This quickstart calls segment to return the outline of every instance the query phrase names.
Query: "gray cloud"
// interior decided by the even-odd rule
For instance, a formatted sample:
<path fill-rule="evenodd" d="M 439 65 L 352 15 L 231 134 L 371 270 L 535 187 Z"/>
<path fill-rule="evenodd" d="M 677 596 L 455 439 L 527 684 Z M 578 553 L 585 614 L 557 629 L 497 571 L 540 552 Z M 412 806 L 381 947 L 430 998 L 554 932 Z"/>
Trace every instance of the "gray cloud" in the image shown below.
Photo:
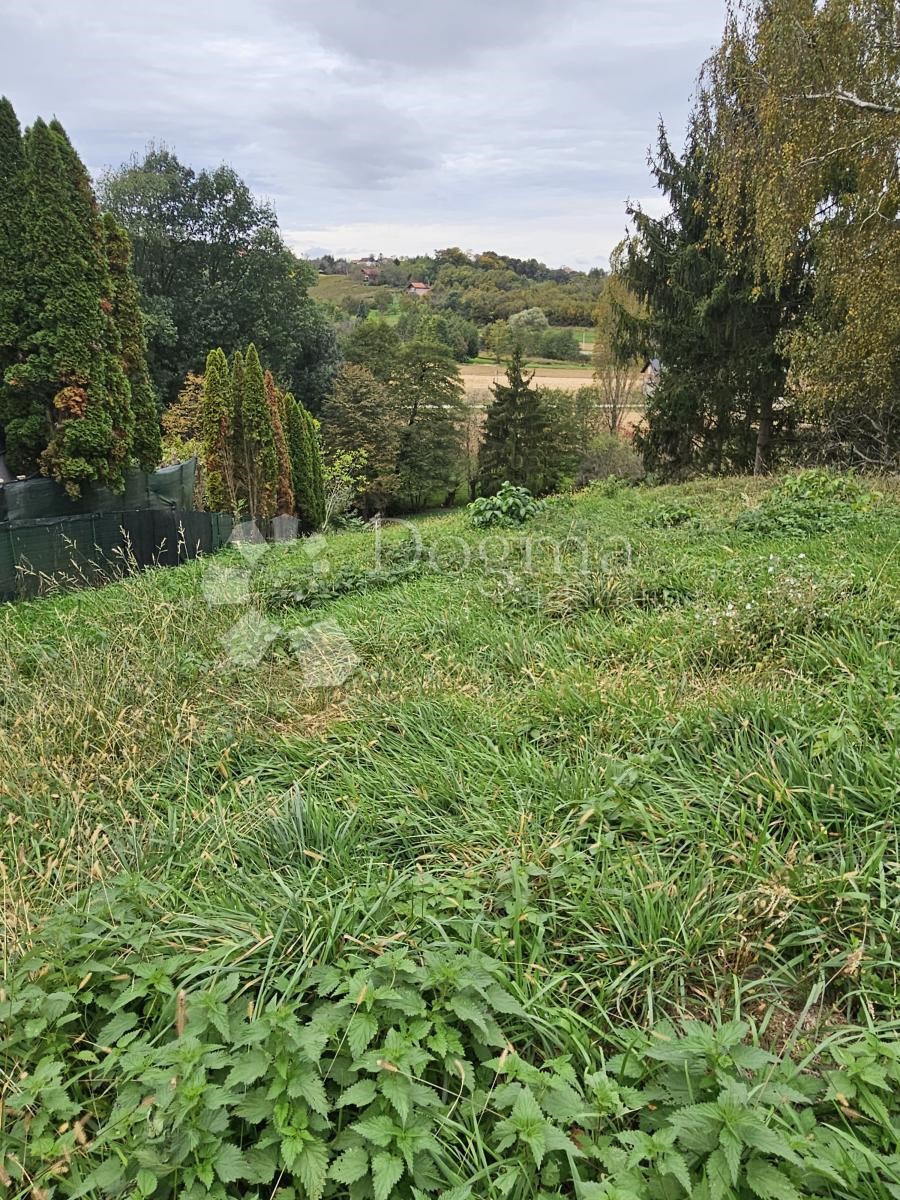
<path fill-rule="evenodd" d="M 152 138 L 166 142 L 195 167 L 229 160 L 254 188 L 275 202 L 285 233 L 299 249 L 325 246 L 336 252 L 415 252 L 443 244 L 486 247 L 577 265 L 603 260 L 625 229 L 624 200 L 650 192 L 645 156 L 661 112 L 672 130 L 681 132 L 696 71 L 721 32 L 723 0 L 696 0 L 688 7 L 661 0 L 478 0 L 265 0 L 261 3 L 164 0 L 140 8 L 104 0 L 0 0 L 0 78 L 24 122 L 56 113 L 93 171 L 122 162 Z"/>

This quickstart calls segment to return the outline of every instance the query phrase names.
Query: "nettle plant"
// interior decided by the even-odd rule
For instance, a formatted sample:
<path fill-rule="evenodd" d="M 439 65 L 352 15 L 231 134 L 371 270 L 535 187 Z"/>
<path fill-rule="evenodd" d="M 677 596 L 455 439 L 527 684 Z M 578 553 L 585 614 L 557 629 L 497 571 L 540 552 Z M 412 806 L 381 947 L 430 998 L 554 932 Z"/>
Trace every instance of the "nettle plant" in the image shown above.
<path fill-rule="evenodd" d="M 20 960 L 0 998 L 2 1087 L 0 1179 L 11 1197 L 163 1197 L 389 1200 L 574 1197 L 584 1200 L 797 1200 L 798 1196 L 900 1197 L 898 1142 L 900 1048 L 868 1038 L 824 1056 L 807 1072 L 751 1044 L 749 1026 L 735 1021 L 715 1029 L 699 1023 L 635 1034 L 628 1049 L 603 1064 L 599 1048 L 583 1048 L 577 1061 L 540 1052 L 539 1023 L 512 992 L 502 965 L 471 949 L 372 947 L 295 977 L 292 966 L 250 980 L 185 952 L 164 952 L 151 922 L 135 921 L 111 935 L 75 922 L 55 935 L 70 948 L 65 966 L 36 952 Z"/>
<path fill-rule="evenodd" d="M 765 495 L 759 505 L 740 514 L 735 522 L 736 528 L 765 536 L 807 536 L 811 534 L 830 532 L 849 526 L 871 510 L 878 499 L 877 494 L 869 490 L 850 472 L 839 474 L 818 467 L 798 472 L 785 478 Z"/>
<path fill-rule="evenodd" d="M 517 486 L 505 481 L 495 495 L 487 497 L 480 497 L 471 503 L 466 510 L 472 525 L 476 528 L 510 528 L 520 526 L 530 520 L 540 512 L 543 506 L 542 502 L 536 499 L 527 488 Z"/>

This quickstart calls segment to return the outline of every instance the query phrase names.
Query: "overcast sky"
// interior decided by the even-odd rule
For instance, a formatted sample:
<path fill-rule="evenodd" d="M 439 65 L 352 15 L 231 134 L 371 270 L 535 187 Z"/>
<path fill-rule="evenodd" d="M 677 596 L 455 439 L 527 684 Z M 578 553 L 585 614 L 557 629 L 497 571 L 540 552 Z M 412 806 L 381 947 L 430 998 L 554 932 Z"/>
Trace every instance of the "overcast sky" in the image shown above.
<path fill-rule="evenodd" d="M 603 262 L 625 230 L 624 203 L 629 197 L 657 207 L 645 160 L 660 113 L 673 132 L 682 133 L 695 74 L 721 32 L 724 0 L 298 0 L 0 0 L 0 91 L 9 95 L 24 126 L 39 115 L 59 117 L 92 172 L 122 162 L 152 139 L 165 142 L 194 167 L 230 162 L 258 193 L 273 201 L 287 239 L 298 252 L 349 254 L 422 252 L 449 245 L 497 251 L 579 267 Z"/>

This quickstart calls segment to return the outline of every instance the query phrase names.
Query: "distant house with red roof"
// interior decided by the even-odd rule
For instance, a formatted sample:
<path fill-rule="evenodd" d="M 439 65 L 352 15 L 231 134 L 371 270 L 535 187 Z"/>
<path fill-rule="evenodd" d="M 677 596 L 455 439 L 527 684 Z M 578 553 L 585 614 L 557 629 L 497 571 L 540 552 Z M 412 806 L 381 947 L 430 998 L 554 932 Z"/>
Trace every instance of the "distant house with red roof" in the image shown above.
<path fill-rule="evenodd" d="M 406 293 L 412 296 L 425 297 L 431 292 L 431 286 L 424 282 L 418 281 L 410 281 L 407 286 Z"/>

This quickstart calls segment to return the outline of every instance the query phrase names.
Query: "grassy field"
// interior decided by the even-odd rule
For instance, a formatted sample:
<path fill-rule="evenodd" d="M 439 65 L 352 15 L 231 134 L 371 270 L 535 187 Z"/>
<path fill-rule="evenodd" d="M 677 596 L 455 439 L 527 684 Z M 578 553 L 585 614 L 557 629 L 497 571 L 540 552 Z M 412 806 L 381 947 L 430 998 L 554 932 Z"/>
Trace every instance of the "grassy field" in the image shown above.
<path fill-rule="evenodd" d="M 534 372 L 534 386 L 540 386 L 572 390 L 591 385 L 593 381 L 593 373 L 589 363 L 582 367 L 577 364 L 545 360 L 527 363 L 527 369 Z M 500 364 L 483 357 L 470 362 L 460 364 L 460 373 L 467 392 L 477 391 L 487 389 L 494 381 L 505 381 L 505 364 Z"/>
<path fill-rule="evenodd" d="M 781 526 L 735 526 L 766 488 L 740 479 L 658 489 L 603 488 L 550 502 L 524 530 L 475 533 L 460 512 L 374 533 L 354 532 L 139 575 L 104 589 L 0 608 L 0 783 L 5 964 L 0 1165 L 7 1196 L 424 1197 L 745 1198 L 898 1196 L 900 857 L 897 786 L 900 739 L 900 492 L 888 486 L 866 513 L 826 504 L 816 533 L 803 537 L 788 504 Z"/>
<path fill-rule="evenodd" d="M 351 297 L 355 300 L 371 300 L 376 289 L 371 285 L 365 284 L 358 279 L 343 275 L 337 275 L 319 274 L 316 285 L 310 290 L 310 295 L 316 300 L 338 304 L 347 297 Z"/>

